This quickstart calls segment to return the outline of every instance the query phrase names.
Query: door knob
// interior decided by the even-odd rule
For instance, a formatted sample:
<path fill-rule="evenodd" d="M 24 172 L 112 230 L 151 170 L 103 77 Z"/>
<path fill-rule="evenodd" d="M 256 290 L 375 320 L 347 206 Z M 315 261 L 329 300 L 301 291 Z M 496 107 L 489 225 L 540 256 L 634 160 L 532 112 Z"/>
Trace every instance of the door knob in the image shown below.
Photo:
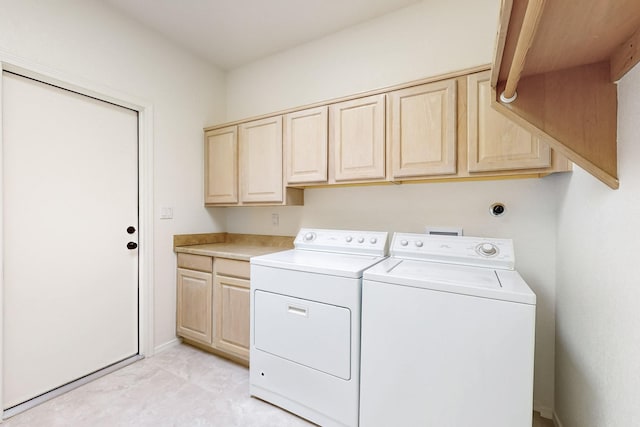
<path fill-rule="evenodd" d="M 131 250 L 136 249 L 138 247 L 137 243 L 133 242 L 128 242 L 127 244 L 127 248 Z"/>

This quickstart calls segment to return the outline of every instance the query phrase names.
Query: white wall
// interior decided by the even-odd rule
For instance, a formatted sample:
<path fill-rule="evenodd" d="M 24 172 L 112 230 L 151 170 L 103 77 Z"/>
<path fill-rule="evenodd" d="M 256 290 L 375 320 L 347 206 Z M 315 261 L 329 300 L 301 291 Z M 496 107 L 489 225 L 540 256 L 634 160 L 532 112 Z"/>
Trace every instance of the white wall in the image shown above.
<path fill-rule="evenodd" d="M 224 119 L 224 74 L 206 63 L 184 52 L 155 33 L 148 31 L 97 0 L 0 0 L 0 51 L 58 70 L 63 74 L 74 76 L 151 103 L 154 108 L 154 164 L 155 176 L 154 277 L 155 346 L 159 346 L 175 339 L 175 256 L 172 251 L 172 234 L 225 230 L 224 214 L 203 209 L 203 190 L 202 127 Z M 174 220 L 159 220 L 157 213 L 160 206 L 174 207 Z"/>
<path fill-rule="evenodd" d="M 304 207 L 256 208 L 227 208 L 227 228 L 228 232 L 292 235 L 302 226 L 306 226 L 422 232 L 425 225 L 458 225 L 464 227 L 465 234 L 514 238 L 518 269 L 538 295 L 535 380 L 535 406 L 550 415 L 553 406 L 554 378 L 554 308 L 555 302 L 556 178 L 546 179 L 455 183 L 414 184 L 305 190 Z M 386 16 L 264 59 L 230 72 L 228 76 L 228 121 L 378 88 L 457 70 L 490 63 L 492 59 L 499 4 L 496 0 L 471 1 L 429 0 Z M 488 212 L 490 204 L 499 200 L 507 204 L 508 213 L 502 218 L 491 217 Z M 271 212 L 280 214 L 280 226 L 271 226 Z"/>
<path fill-rule="evenodd" d="M 578 168 L 562 186 L 564 195 L 559 209 L 557 263 L 556 412 L 564 427 L 640 426 L 640 245 L 640 167 L 640 130 L 638 126 L 640 119 L 640 67 L 636 66 L 620 81 L 618 89 L 618 157 L 620 189 L 613 191 Z"/>
<path fill-rule="evenodd" d="M 491 63 L 500 4 L 499 0 L 425 0 L 419 3 L 307 44 L 280 53 L 231 71 L 228 76 L 227 91 L 227 121 L 243 118 L 393 85 L 462 69 Z"/>

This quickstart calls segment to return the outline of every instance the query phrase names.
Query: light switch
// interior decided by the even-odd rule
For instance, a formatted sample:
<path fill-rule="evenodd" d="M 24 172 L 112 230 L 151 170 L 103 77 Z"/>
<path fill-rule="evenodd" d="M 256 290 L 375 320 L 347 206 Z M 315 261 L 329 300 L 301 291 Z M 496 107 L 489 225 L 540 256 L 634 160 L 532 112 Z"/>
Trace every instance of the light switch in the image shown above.
<path fill-rule="evenodd" d="M 173 217 L 173 208 L 169 207 L 161 207 L 160 210 L 160 219 L 172 219 Z"/>

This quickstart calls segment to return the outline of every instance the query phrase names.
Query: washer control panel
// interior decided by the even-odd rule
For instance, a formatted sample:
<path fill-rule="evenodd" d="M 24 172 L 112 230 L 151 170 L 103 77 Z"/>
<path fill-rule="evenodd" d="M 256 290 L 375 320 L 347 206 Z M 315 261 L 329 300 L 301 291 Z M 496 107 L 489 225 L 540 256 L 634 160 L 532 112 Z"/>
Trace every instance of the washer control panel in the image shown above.
<path fill-rule="evenodd" d="M 316 229 L 302 228 L 298 233 L 294 242 L 295 249 L 299 249 L 359 254 L 369 254 L 379 256 L 383 256 L 387 255 L 388 232 L 323 229 Z"/>
<path fill-rule="evenodd" d="M 476 266 L 513 270 L 515 266 L 515 260 L 512 239 L 506 239 L 460 236 L 439 236 L 409 233 L 394 233 L 390 249 L 390 255 L 396 257 L 446 263 Z"/>

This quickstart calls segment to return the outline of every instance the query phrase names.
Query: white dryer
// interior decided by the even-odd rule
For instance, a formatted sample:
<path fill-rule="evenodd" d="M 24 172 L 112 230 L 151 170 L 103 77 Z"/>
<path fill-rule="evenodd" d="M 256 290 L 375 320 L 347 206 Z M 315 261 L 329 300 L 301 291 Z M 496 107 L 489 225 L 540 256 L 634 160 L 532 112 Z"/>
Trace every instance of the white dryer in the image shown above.
<path fill-rule="evenodd" d="M 380 426 L 497 427 L 530 427 L 532 423 L 535 311 L 536 296 L 515 270 L 512 240 L 396 233 L 390 247 L 390 257 L 364 273 L 362 307 L 360 425 L 364 427 Z"/>
<path fill-rule="evenodd" d="M 281 407 L 322 426 L 358 426 L 359 409 L 360 349 L 360 312 L 362 277 L 364 271 L 385 258 L 387 246 L 387 232 L 377 232 L 315 229 L 301 229 L 295 240 L 295 249 L 251 258 L 250 394 Z"/>

